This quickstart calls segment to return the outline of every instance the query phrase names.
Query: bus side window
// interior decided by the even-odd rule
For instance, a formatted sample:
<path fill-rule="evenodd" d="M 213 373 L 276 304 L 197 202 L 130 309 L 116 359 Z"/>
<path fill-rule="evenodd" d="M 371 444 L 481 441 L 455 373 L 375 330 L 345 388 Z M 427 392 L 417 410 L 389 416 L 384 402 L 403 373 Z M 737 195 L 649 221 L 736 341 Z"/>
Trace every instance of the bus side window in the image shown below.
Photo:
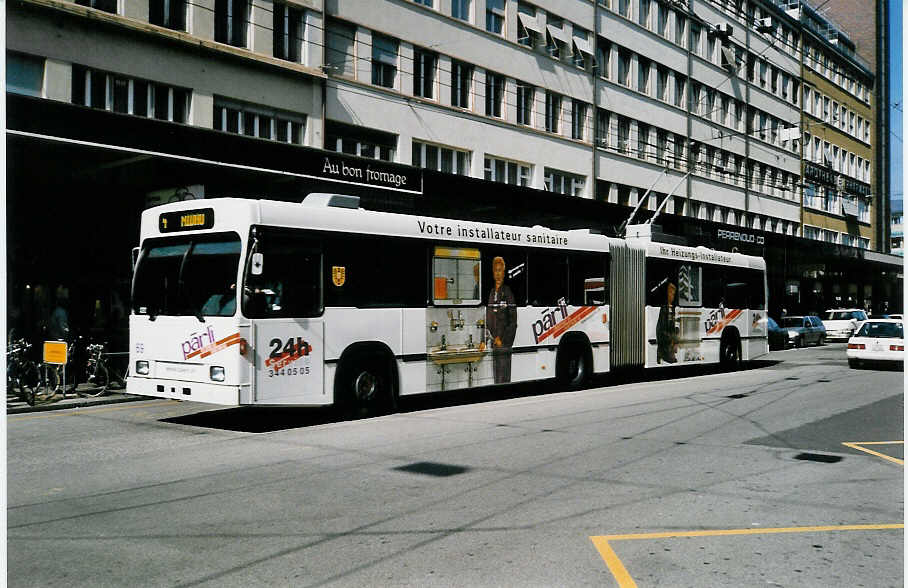
<path fill-rule="evenodd" d="M 566 300 L 569 296 L 568 266 L 566 253 L 530 249 L 527 256 L 527 277 L 528 281 L 527 292 L 530 306 L 544 307 L 549 306 L 556 306 L 562 298 Z"/>
<path fill-rule="evenodd" d="M 717 308 L 724 303 L 723 299 L 724 279 L 724 267 L 708 264 L 702 265 L 703 283 L 703 307 L 710 308 Z"/>
<path fill-rule="evenodd" d="M 725 267 L 726 274 L 725 293 L 725 307 L 735 309 L 749 308 L 750 304 L 751 290 L 752 286 L 749 282 L 748 270 L 736 267 Z"/>
<path fill-rule="evenodd" d="M 527 272 L 526 260 L 524 251 L 518 248 L 487 246 L 482 248 L 481 285 L 480 302 L 486 305 L 495 286 L 494 275 L 494 260 L 499 257 L 505 262 L 505 273 L 503 283 L 508 286 L 512 293 L 517 306 L 526 306 Z"/>
<path fill-rule="evenodd" d="M 261 231 L 260 248 L 263 261 L 260 275 L 247 275 L 243 295 L 243 313 L 253 318 L 284 317 L 309 317 L 321 315 L 323 309 L 322 296 L 322 254 L 315 241 L 287 232 Z"/>
<path fill-rule="evenodd" d="M 677 287 L 678 297 L 678 305 L 685 307 L 701 307 L 703 303 L 702 276 L 702 268 L 698 265 L 690 263 L 684 263 L 679 266 Z"/>
<path fill-rule="evenodd" d="M 609 264 L 607 254 L 599 253 L 571 253 L 569 257 L 570 263 L 570 293 L 569 304 L 576 306 L 594 306 L 608 304 L 609 289 L 608 284 L 608 276 Z"/>
<path fill-rule="evenodd" d="M 667 287 L 670 282 L 677 288 L 678 271 L 677 262 L 658 258 L 648 258 L 646 261 L 646 304 L 649 306 L 660 307 L 666 304 L 667 296 Z M 677 305 L 677 296 L 674 302 Z"/>

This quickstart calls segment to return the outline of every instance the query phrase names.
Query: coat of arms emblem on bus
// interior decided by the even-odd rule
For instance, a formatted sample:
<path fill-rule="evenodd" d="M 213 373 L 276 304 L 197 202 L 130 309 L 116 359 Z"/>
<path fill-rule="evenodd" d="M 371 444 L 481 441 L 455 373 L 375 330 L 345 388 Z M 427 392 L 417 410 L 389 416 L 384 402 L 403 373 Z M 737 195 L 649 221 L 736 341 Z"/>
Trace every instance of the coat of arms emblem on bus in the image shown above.
<path fill-rule="evenodd" d="M 332 281 L 335 286 L 340 287 L 344 285 L 345 281 L 345 266 L 332 266 Z"/>

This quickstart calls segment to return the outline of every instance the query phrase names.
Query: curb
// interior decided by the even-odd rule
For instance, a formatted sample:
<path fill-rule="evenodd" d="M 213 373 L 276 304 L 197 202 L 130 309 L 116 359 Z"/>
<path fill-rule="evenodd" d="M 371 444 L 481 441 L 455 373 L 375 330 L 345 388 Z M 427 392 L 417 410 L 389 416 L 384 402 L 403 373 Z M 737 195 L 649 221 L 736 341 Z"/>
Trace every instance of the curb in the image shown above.
<path fill-rule="evenodd" d="M 93 398 L 81 398 L 77 397 L 64 399 L 51 403 L 32 406 L 7 406 L 6 412 L 8 415 L 15 414 L 61 410 L 73 408 L 80 408 L 101 405 L 114 404 L 137 401 L 154 400 L 152 397 L 121 394 L 116 395 Z"/>

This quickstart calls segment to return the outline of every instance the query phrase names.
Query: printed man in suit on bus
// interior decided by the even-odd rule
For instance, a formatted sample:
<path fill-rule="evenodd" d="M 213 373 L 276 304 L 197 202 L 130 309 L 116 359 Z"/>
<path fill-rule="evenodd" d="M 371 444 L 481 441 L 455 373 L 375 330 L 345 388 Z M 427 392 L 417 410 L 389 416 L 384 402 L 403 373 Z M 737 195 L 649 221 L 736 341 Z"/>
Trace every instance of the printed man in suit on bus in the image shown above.
<path fill-rule="evenodd" d="M 495 285 L 490 291 L 487 302 L 486 325 L 490 335 L 492 350 L 494 379 L 495 383 L 509 383 L 511 379 L 511 354 L 517 326 L 517 312 L 516 301 L 512 291 L 504 282 L 506 267 L 504 259 L 498 255 L 492 262 L 493 276 Z"/>

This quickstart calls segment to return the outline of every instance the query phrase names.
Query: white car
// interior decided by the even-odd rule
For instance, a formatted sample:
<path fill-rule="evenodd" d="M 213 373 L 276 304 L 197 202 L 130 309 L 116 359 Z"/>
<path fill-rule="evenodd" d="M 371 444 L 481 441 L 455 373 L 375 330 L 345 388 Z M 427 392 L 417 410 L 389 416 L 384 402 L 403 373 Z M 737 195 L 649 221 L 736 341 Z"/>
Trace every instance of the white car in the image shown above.
<path fill-rule="evenodd" d="M 823 320 L 823 324 L 826 330 L 826 336 L 827 340 L 848 340 L 853 334 L 857 332 L 868 317 L 865 311 L 861 309 L 835 309 L 827 312 Z"/>
<path fill-rule="evenodd" d="M 873 319 L 865 322 L 857 333 L 849 339 L 846 351 L 850 368 L 855 368 L 866 362 L 898 362 L 904 365 L 904 355 L 903 322 L 899 320 L 889 319 Z"/>

